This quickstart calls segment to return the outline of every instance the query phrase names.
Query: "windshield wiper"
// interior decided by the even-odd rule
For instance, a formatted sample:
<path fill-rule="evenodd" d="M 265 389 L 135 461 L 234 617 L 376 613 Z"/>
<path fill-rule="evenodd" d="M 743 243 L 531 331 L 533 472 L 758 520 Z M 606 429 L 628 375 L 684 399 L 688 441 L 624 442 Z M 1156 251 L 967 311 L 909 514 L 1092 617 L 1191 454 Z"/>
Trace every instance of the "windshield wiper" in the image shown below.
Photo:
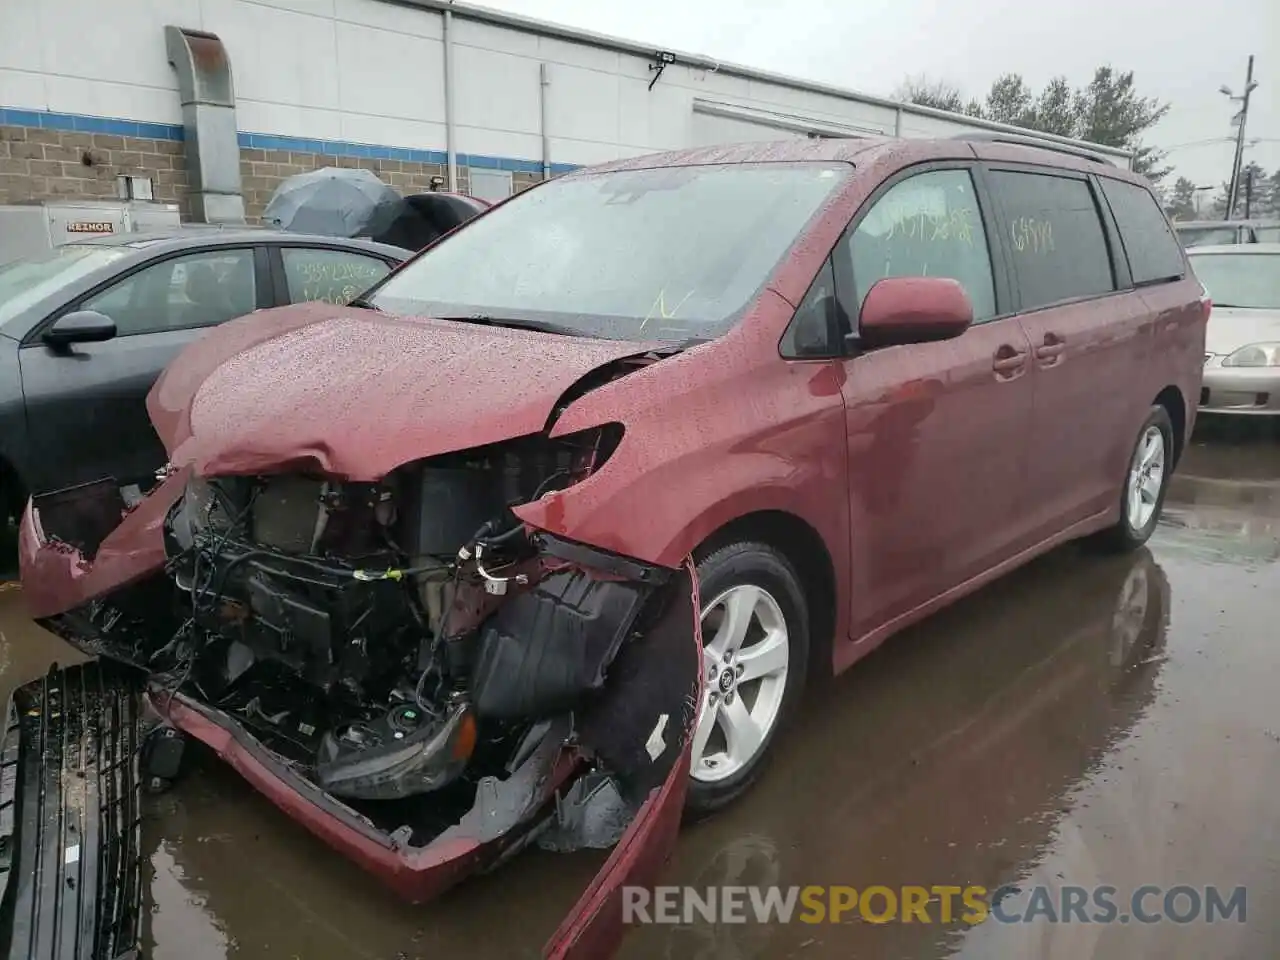
<path fill-rule="evenodd" d="M 558 335 L 583 336 L 581 332 L 570 327 L 545 321 L 517 318 L 508 318 L 482 314 L 460 316 L 439 316 L 434 318 L 449 321 L 536 331 Z"/>
<path fill-rule="evenodd" d="M 371 301 L 363 297 L 357 297 L 347 302 L 347 306 L 356 308 L 372 310 L 376 312 L 384 312 Z"/>

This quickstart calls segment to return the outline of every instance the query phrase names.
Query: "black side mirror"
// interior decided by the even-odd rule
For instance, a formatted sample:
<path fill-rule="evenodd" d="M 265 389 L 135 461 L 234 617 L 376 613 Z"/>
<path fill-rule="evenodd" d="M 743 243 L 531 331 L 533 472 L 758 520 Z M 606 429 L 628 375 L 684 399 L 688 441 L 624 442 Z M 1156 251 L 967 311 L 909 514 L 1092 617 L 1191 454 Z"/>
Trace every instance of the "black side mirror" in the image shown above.
<path fill-rule="evenodd" d="M 88 310 L 80 310 L 63 315 L 47 330 L 43 333 L 43 341 L 52 347 L 63 348 L 78 343 L 102 342 L 114 338 L 117 333 L 116 325 L 111 318 L 99 312 Z"/>

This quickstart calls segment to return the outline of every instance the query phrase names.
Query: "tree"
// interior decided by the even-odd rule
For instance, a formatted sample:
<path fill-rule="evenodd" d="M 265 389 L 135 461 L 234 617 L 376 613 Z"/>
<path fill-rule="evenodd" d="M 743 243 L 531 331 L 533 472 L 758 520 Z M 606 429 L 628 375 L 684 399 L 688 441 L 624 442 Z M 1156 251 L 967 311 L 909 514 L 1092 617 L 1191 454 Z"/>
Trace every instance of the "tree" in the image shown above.
<path fill-rule="evenodd" d="M 1034 98 L 1031 90 L 1019 74 L 1009 73 L 998 77 L 991 86 L 985 101 L 984 117 L 997 122 L 1026 127 L 1032 127 L 1035 118 L 1033 106 Z"/>
<path fill-rule="evenodd" d="M 1094 77 L 1089 85 L 1074 94 L 1074 110 L 1077 119 L 1076 136 L 1092 142 L 1135 151 L 1134 169 L 1157 183 L 1172 169 L 1162 165 L 1165 156 L 1154 148 L 1141 144 L 1142 135 L 1160 121 L 1168 111 L 1169 105 L 1152 98 L 1138 96 L 1134 88 L 1134 75 L 1132 71 L 1118 73 L 1109 66 L 1096 68 Z"/>
<path fill-rule="evenodd" d="M 983 102 L 967 101 L 960 89 L 944 82 L 910 78 L 899 89 L 899 99 L 1030 129 L 1128 150 L 1135 153 L 1134 168 L 1156 184 L 1170 172 L 1161 152 L 1143 143 L 1143 136 L 1167 114 L 1168 105 L 1136 93 L 1133 71 L 1119 72 L 1109 65 L 1097 67 L 1089 84 L 1073 89 L 1066 77 L 1053 77 L 1037 95 L 1019 73 L 1005 73 L 994 81 Z"/>
<path fill-rule="evenodd" d="M 1202 215 L 1207 219 L 1224 219 L 1227 215 L 1227 200 L 1229 193 L 1229 183 L 1222 183 L 1213 198 L 1211 206 L 1208 211 Z"/>
<path fill-rule="evenodd" d="M 1274 211 L 1276 198 L 1272 195 L 1273 179 L 1255 162 L 1251 162 L 1242 168 L 1237 200 L 1236 215 L 1245 217 L 1247 208 L 1249 217 L 1265 216 Z"/>
<path fill-rule="evenodd" d="M 1181 220 L 1191 220 L 1196 218 L 1196 188 L 1194 182 L 1185 177 L 1179 177 L 1174 183 L 1165 209 L 1171 218 Z"/>
<path fill-rule="evenodd" d="M 981 105 L 972 100 L 966 103 L 959 89 L 953 85 L 940 81 L 933 81 L 921 75 L 907 78 L 895 91 L 893 95 L 897 100 L 946 111 L 974 116 L 980 115 Z"/>
<path fill-rule="evenodd" d="M 1056 77 L 1050 80 L 1036 101 L 1026 125 L 1040 131 L 1067 137 L 1076 136 L 1077 120 L 1072 89 L 1065 77 Z"/>

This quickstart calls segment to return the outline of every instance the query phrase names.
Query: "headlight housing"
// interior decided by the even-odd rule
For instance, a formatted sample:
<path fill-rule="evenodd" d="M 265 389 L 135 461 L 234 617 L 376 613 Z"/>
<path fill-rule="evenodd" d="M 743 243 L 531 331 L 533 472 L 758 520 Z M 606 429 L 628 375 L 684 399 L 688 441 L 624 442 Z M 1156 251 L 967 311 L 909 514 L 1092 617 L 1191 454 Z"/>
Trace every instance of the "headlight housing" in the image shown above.
<path fill-rule="evenodd" d="M 1247 345 L 1236 350 L 1223 360 L 1223 366 L 1228 367 L 1261 368 L 1266 367 L 1280 367 L 1280 342 L 1267 342 Z"/>

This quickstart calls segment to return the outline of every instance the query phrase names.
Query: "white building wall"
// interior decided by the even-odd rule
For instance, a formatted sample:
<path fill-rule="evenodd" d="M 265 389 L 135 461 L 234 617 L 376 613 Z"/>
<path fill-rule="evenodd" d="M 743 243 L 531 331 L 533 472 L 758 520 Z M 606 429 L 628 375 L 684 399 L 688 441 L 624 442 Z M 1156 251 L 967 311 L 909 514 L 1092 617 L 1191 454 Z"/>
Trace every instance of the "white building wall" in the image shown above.
<path fill-rule="evenodd" d="M 17 0 L 0 0 L 0 108 L 177 124 L 181 121 L 174 73 L 166 62 L 163 27 L 170 24 L 217 33 L 230 55 L 237 95 L 239 129 L 246 133 L 435 151 L 446 149 L 443 14 L 376 0 Z M 456 153 L 527 162 L 541 160 L 539 64 L 548 63 L 547 136 L 554 165 L 581 165 L 653 151 L 717 142 L 804 135 L 790 126 L 810 121 L 840 130 L 923 136 L 949 135 L 969 124 L 897 110 L 888 105 L 680 63 L 669 66 L 651 90 L 650 58 L 639 54 L 468 18 L 464 9 L 454 16 Z M 695 101 L 745 108 L 758 119 L 712 115 L 695 107 Z"/>

